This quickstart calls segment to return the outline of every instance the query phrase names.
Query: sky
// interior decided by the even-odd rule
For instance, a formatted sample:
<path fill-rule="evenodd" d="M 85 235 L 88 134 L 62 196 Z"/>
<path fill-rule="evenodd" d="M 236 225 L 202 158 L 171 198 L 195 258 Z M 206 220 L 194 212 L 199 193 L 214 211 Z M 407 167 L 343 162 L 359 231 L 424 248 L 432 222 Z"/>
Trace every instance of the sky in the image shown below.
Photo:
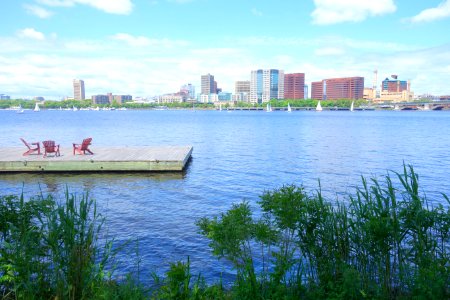
<path fill-rule="evenodd" d="M 182 0 L 23 0 L 1 1 L 0 49 L 0 93 L 16 98 L 39 96 L 56 100 L 73 94 L 72 79 L 85 80 L 86 97 L 96 94 L 130 94 L 134 97 L 146 97 L 178 91 L 181 85 L 191 83 L 200 91 L 200 76 L 209 73 L 214 75 L 219 87 L 228 92 L 234 92 L 234 82 L 240 80 L 250 80 L 251 69 L 280 69 L 287 73 L 305 73 L 305 83 L 336 77 L 363 76 L 367 87 L 373 87 L 374 70 L 378 70 L 378 88 L 382 79 L 394 74 L 401 80 L 411 80 L 411 91 L 417 94 L 450 95 L 450 0 Z"/>

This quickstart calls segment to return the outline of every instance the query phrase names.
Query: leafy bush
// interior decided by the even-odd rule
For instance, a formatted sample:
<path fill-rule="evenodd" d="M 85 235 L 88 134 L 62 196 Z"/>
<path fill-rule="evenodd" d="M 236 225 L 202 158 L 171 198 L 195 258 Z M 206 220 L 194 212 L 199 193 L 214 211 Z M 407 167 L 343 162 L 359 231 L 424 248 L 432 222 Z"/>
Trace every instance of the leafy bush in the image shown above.
<path fill-rule="evenodd" d="M 296 299 L 303 297 L 314 299 L 353 299 L 370 298 L 389 299 L 413 297 L 427 299 L 448 299 L 450 295 L 450 210 L 441 204 L 432 207 L 425 196 L 419 193 L 418 176 L 411 166 L 404 167 L 403 173 L 394 173 L 400 184 L 400 189 L 396 189 L 389 173 L 381 183 L 376 179 L 367 180 L 362 177 L 362 187 L 358 188 L 355 196 L 349 195 L 347 201 L 332 204 L 323 199 L 320 189 L 312 195 L 308 195 L 303 188 L 291 184 L 262 194 L 259 201 L 263 214 L 259 221 L 253 218 L 248 203 L 235 204 L 230 210 L 219 217 L 201 219 L 197 223 L 202 234 L 211 240 L 210 246 L 214 255 L 230 260 L 237 271 L 237 278 L 233 292 L 237 298 L 268 299 Z M 256 249 L 260 249 L 263 265 L 259 270 L 255 267 Z M 450 202 L 444 194 L 441 203 Z"/>

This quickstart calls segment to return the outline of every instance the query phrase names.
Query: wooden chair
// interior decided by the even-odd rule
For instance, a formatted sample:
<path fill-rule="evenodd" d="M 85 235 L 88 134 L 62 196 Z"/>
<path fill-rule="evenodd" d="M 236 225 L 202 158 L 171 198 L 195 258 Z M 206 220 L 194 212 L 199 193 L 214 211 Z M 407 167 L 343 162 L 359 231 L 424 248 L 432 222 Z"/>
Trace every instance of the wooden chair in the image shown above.
<path fill-rule="evenodd" d="M 29 155 L 36 151 L 37 151 L 37 154 L 40 155 L 40 147 L 39 142 L 35 142 L 29 143 L 31 144 L 27 143 L 23 138 L 20 138 L 20 139 L 25 145 L 28 149 L 27 151 L 23 153 L 23 156 Z M 30 144 L 33 145 L 35 145 L 34 147 L 30 146 Z"/>
<path fill-rule="evenodd" d="M 58 146 L 57 144 L 56 146 L 55 141 L 47 140 L 49 141 L 44 141 L 42 142 L 44 147 L 44 157 L 47 157 L 47 154 L 54 153 L 54 156 L 60 156 L 59 144 Z"/>
<path fill-rule="evenodd" d="M 91 154 L 95 154 L 88 148 L 91 144 L 92 138 L 85 138 L 81 144 L 79 144 L 73 143 L 73 156 L 76 153 L 85 155 L 86 153 L 87 152 Z"/>

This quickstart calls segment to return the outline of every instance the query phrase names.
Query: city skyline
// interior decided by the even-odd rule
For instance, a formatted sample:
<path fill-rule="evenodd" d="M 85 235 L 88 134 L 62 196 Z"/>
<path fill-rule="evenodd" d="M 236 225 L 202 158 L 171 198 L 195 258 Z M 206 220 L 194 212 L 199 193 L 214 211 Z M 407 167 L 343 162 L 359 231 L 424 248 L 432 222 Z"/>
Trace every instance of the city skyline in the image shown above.
<path fill-rule="evenodd" d="M 404 0 L 357 1 L 343 0 L 286 1 L 280 4 L 269 1 L 243 3 L 232 0 L 226 2 L 190 0 L 117 0 L 112 3 L 96 0 L 28 0 L 24 1 L 9 1 L 3 4 L 3 24 L 0 30 L 0 39 L 5 46 L 0 49 L 0 93 L 16 97 L 43 96 L 47 99 L 59 99 L 73 94 L 73 87 L 66 83 L 75 78 L 83 78 L 88 84 L 87 95 L 101 94 L 105 89 L 117 93 L 146 97 L 177 91 L 182 84 L 191 83 L 200 89 L 200 75 L 211 73 L 223 91 L 233 92 L 236 81 L 250 80 L 250 71 L 258 69 L 280 69 L 287 73 L 305 72 L 305 84 L 331 78 L 360 76 L 366 78 L 366 86 L 371 85 L 373 69 L 379 70 L 379 80 L 396 73 L 404 80 L 410 80 L 416 94 L 450 94 L 450 46 L 446 31 L 450 24 L 450 0 L 444 1 L 433 0 L 416 3 Z"/>

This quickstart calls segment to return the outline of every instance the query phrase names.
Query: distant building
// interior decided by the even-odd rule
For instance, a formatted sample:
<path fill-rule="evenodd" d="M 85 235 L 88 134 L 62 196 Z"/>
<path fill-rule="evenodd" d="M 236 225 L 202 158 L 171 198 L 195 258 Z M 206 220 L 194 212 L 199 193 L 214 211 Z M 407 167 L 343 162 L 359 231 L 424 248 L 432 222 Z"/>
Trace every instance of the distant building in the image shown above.
<path fill-rule="evenodd" d="M 312 82 L 311 98 L 319 100 L 326 100 L 349 99 L 363 99 L 364 83 L 364 77 L 348 77 L 346 78 L 339 78 L 325 79 L 321 81 L 316 82 Z"/>
<path fill-rule="evenodd" d="M 284 99 L 304 99 L 305 97 L 305 74 L 303 73 L 295 73 L 291 74 L 285 74 L 284 77 Z"/>
<path fill-rule="evenodd" d="M 245 93 L 249 94 L 250 92 L 250 81 L 246 80 L 247 81 L 236 81 L 235 84 L 235 94 Z"/>
<path fill-rule="evenodd" d="M 131 95 L 113 95 L 113 101 L 119 103 L 117 104 L 122 104 L 126 102 L 129 102 L 133 100 Z"/>
<path fill-rule="evenodd" d="M 255 103 L 259 103 L 268 102 L 272 99 L 283 99 L 284 95 L 284 71 L 275 69 L 266 69 L 264 70 L 260 69 L 251 71 L 250 94 L 250 102 Z"/>
<path fill-rule="evenodd" d="M 113 95 L 112 93 L 108 93 L 105 95 L 93 95 L 92 98 L 92 103 L 97 105 L 104 104 L 113 104 L 114 102 L 118 104 L 122 104 L 129 101 L 132 101 L 132 96 L 130 95 Z"/>
<path fill-rule="evenodd" d="M 235 84 L 235 94 L 231 97 L 233 97 L 233 101 L 242 101 L 247 102 L 249 101 L 250 89 L 250 81 L 236 81 Z"/>
<path fill-rule="evenodd" d="M 92 98 L 92 103 L 96 105 L 99 105 L 110 104 L 110 99 L 109 95 L 93 95 Z"/>
<path fill-rule="evenodd" d="M 249 93 L 239 93 L 237 94 L 233 94 L 232 97 L 232 101 L 241 102 L 249 102 Z"/>
<path fill-rule="evenodd" d="M 363 93 L 363 99 L 371 101 L 376 99 L 377 95 L 376 90 L 373 88 L 364 88 Z"/>
<path fill-rule="evenodd" d="M 319 81 L 315 82 L 311 82 L 311 98 L 313 99 L 322 100 L 324 94 L 323 89 L 323 85 L 324 85 L 322 81 Z"/>
<path fill-rule="evenodd" d="M 10 100 L 10 96 L 9 95 L 1 94 L 0 95 L 0 100 Z"/>
<path fill-rule="evenodd" d="M 84 81 L 80 79 L 75 79 L 73 80 L 74 98 L 76 100 L 84 100 L 85 98 L 85 90 Z"/>
<path fill-rule="evenodd" d="M 207 94 L 200 94 L 199 97 L 198 101 L 202 103 L 208 103 L 210 102 L 210 98 L 209 96 L 211 95 Z"/>
<path fill-rule="evenodd" d="M 381 91 L 380 93 L 380 97 L 376 98 L 374 102 L 408 102 L 413 100 L 414 94 L 411 92 L 407 90 L 403 90 L 402 92 L 397 92 Z"/>
<path fill-rule="evenodd" d="M 201 77 L 201 94 L 205 95 L 214 94 L 217 92 L 217 82 L 214 81 L 214 76 L 208 73 L 209 74 L 203 75 Z"/>
<path fill-rule="evenodd" d="M 182 86 L 181 85 L 180 92 L 185 93 L 188 95 L 189 99 L 195 99 L 195 86 L 194 86 L 190 83 L 189 83 Z"/>
<path fill-rule="evenodd" d="M 167 94 L 159 96 L 156 97 L 156 102 L 160 104 L 169 103 L 180 103 L 184 102 L 184 97 L 178 93 L 174 93 L 176 94 Z"/>
<path fill-rule="evenodd" d="M 385 78 L 382 82 L 381 91 L 379 96 L 374 100 L 377 102 L 408 102 L 414 100 L 414 93 L 410 89 L 410 81 L 404 81 L 398 80 L 397 75 L 391 75 L 392 79 Z"/>
<path fill-rule="evenodd" d="M 222 92 L 218 93 L 218 101 L 232 101 L 232 93 L 225 92 Z"/>
<path fill-rule="evenodd" d="M 382 81 L 381 91 L 394 92 L 401 92 L 408 89 L 408 82 L 406 81 L 402 81 L 397 79 L 397 75 L 392 75 L 393 79 L 390 79 L 386 78 L 386 79 Z"/>
<path fill-rule="evenodd" d="M 439 97 L 439 101 L 450 101 L 450 95 L 442 95 L 440 96 Z"/>
<path fill-rule="evenodd" d="M 33 97 L 33 100 L 38 101 L 44 101 L 45 99 L 45 98 L 40 96 L 37 96 Z"/>

